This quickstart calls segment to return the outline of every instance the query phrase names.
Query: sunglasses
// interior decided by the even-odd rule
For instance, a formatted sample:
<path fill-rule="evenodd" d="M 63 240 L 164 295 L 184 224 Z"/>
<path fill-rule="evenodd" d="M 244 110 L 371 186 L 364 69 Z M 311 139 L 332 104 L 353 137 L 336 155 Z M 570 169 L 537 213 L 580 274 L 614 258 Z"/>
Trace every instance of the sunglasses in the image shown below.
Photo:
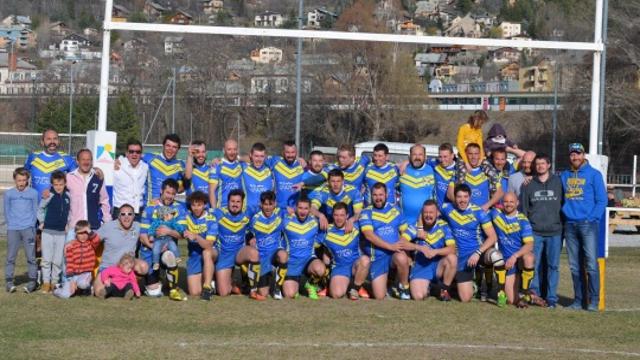
<path fill-rule="evenodd" d="M 90 233 L 87 231 L 79 231 L 81 232 L 77 232 L 76 235 L 87 235 Z"/>
<path fill-rule="evenodd" d="M 142 152 L 142 150 L 128 150 L 128 153 L 131 154 L 141 154 Z"/>
<path fill-rule="evenodd" d="M 134 214 L 130 212 L 126 213 L 119 213 L 119 216 L 123 217 L 126 216 L 133 216 Z"/>

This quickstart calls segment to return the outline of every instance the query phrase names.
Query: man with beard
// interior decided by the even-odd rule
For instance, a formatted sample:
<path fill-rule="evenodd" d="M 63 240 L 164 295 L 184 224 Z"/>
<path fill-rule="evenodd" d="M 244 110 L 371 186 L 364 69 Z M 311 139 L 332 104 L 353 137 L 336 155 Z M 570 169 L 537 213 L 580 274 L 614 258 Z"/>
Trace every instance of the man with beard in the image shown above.
<path fill-rule="evenodd" d="M 58 133 L 52 129 L 47 129 L 42 133 L 41 144 L 43 147 L 43 151 L 36 153 L 30 153 L 25 163 L 24 168 L 30 172 L 31 176 L 31 185 L 38 193 L 39 197 L 51 187 L 50 178 L 52 173 L 58 170 L 67 173 L 76 169 L 77 165 L 73 157 L 58 150 L 59 142 Z"/>
<path fill-rule="evenodd" d="M 344 175 L 342 171 L 338 169 L 332 169 L 328 175 L 328 184 L 312 192 L 309 196 L 312 200 L 311 214 L 318 218 L 321 230 L 328 229 L 329 219 L 333 220 L 332 213 L 334 204 L 338 202 L 344 202 L 348 207 L 348 212 L 349 218 L 346 225 L 348 232 L 353 228 L 354 223 L 358 221 L 363 205 L 362 197 L 359 191 L 352 186 L 345 184 Z"/>
<path fill-rule="evenodd" d="M 250 218 L 260 211 L 260 196 L 264 191 L 274 191 L 275 185 L 271 169 L 267 166 L 266 161 L 267 157 L 265 144 L 260 143 L 256 143 L 252 145 L 250 152 L 250 162 L 247 164 L 243 163 L 242 179 L 242 188 L 246 196 L 245 203 L 246 213 Z"/>
<path fill-rule="evenodd" d="M 298 159 L 297 147 L 294 141 L 286 141 L 283 145 L 282 156 L 269 156 L 266 162 L 272 172 L 275 183 L 275 189 L 277 205 L 281 210 L 286 211 L 290 209 L 293 211 L 297 199 L 300 193 L 300 189 L 295 186 L 303 180 L 304 167 Z"/>
<path fill-rule="evenodd" d="M 410 148 L 409 162 L 400 178 L 400 204 L 404 219 L 410 225 L 415 225 L 423 205 L 426 200 L 433 199 L 435 195 L 435 178 L 433 168 L 426 163 L 426 151 L 423 145 L 417 144 Z"/>
<path fill-rule="evenodd" d="M 508 192 L 514 192 L 520 198 L 521 191 L 523 184 L 528 183 L 527 178 L 531 178 L 533 172 L 532 165 L 533 161 L 536 156 L 535 152 L 531 151 L 527 151 L 523 156 L 519 164 L 520 171 L 513 174 L 509 177 L 508 186 Z"/>
<path fill-rule="evenodd" d="M 367 166 L 365 171 L 364 182 L 366 190 L 365 196 L 366 204 L 371 204 L 371 191 L 373 186 L 378 182 L 382 183 L 387 187 L 388 195 L 387 202 L 396 205 L 397 186 L 399 177 L 399 171 L 397 165 L 389 162 L 389 148 L 384 144 L 379 142 L 373 149 L 372 161 Z"/>
<path fill-rule="evenodd" d="M 181 140 L 177 134 L 167 134 L 163 140 L 163 151 L 159 154 L 145 153 L 142 159 L 149 167 L 147 185 L 147 191 L 146 196 L 147 202 L 152 202 L 161 196 L 163 182 L 167 179 L 173 179 L 179 184 L 178 192 L 182 192 L 183 188 L 184 172 L 185 165 L 183 161 L 176 158 L 181 145 Z"/>
<path fill-rule="evenodd" d="M 196 140 L 191 143 L 187 157 L 184 174 L 186 194 L 187 196 L 196 191 L 200 191 L 206 194 L 209 194 L 209 178 L 210 166 L 207 162 L 206 144 L 200 140 Z"/>

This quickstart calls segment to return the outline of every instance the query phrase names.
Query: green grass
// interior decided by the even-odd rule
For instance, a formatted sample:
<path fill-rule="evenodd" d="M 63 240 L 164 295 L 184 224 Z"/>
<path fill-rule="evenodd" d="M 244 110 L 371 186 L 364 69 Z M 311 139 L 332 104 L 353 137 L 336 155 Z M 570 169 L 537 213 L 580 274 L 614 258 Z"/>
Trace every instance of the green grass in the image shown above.
<path fill-rule="evenodd" d="M 485 303 L 461 304 L 457 302 L 443 303 L 431 298 L 423 302 L 393 300 L 377 301 L 320 300 L 315 302 L 305 298 L 287 301 L 253 302 L 244 297 L 215 298 L 210 304 L 194 299 L 185 302 L 171 302 L 168 298 L 156 299 L 144 298 L 128 302 L 117 299 L 101 300 L 84 297 L 62 300 L 44 294 L 0 293 L 0 346 L 2 359 L 21 358 L 210 358 L 375 358 L 558 358 L 575 359 L 640 357 L 640 306 L 637 302 L 640 266 L 640 248 L 630 249 L 612 249 L 607 265 L 607 304 L 609 311 L 602 313 L 534 308 L 520 310 L 513 308 L 501 309 Z M 566 303 L 571 295 L 571 285 L 565 256 L 563 256 L 560 289 L 561 300 Z M 18 275 L 24 271 L 24 258 L 20 252 Z M 0 258 L 4 260 L 6 245 L 0 245 Z"/>

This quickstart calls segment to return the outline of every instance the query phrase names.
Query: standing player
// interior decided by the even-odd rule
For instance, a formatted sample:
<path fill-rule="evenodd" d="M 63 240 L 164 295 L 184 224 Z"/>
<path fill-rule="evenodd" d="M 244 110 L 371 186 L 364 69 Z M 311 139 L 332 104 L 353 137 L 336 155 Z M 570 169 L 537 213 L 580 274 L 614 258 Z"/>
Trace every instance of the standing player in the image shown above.
<path fill-rule="evenodd" d="M 157 213 L 160 208 L 166 206 L 173 208 L 179 214 L 179 218 L 183 218 L 185 208 L 183 204 L 175 201 L 175 197 L 178 191 L 179 186 L 176 180 L 169 178 L 162 181 L 160 197 L 145 208 L 140 227 L 140 240 L 141 246 L 139 252 L 139 258 L 143 260 L 147 263 L 149 270 L 147 277 L 147 295 L 155 297 L 162 297 L 161 285 L 159 279 L 158 270 L 154 271 L 152 267 L 153 250 L 153 242 L 150 238 L 148 232 L 152 222 L 158 217 Z M 179 273 L 175 254 L 168 250 L 163 252 L 161 257 L 161 261 L 166 268 L 166 275 L 170 290 L 169 295 L 170 299 L 178 301 L 188 300 L 186 296 L 178 286 L 178 277 Z M 182 238 L 182 235 L 176 231 L 161 225 L 156 232 L 156 236 L 170 236 L 176 241 Z"/>
<path fill-rule="evenodd" d="M 302 176 L 302 181 L 294 186 L 298 189 L 302 189 L 300 196 L 307 196 L 313 191 L 321 187 L 325 184 L 328 175 L 324 162 L 324 155 L 321 151 L 315 150 L 310 153 L 307 168 Z"/>
<path fill-rule="evenodd" d="M 196 191 L 200 191 L 206 194 L 209 194 L 209 188 L 210 166 L 207 162 L 206 144 L 200 140 L 196 140 L 190 144 L 184 174 L 186 195 L 189 195 Z"/>
<path fill-rule="evenodd" d="M 364 177 L 366 168 L 369 162 L 369 158 L 365 156 L 358 158 L 355 155 L 355 149 L 353 145 L 341 145 L 337 151 L 337 164 L 332 167 L 343 171 L 345 184 L 353 186 L 358 192 L 362 193 L 363 189 Z"/>
<path fill-rule="evenodd" d="M 500 174 L 501 182 L 501 188 L 506 192 L 508 188 L 509 177 L 515 173 L 513 166 L 507 161 L 507 152 L 505 148 L 497 148 L 492 151 L 490 155 L 491 163 L 496 170 Z"/>
<path fill-rule="evenodd" d="M 347 213 L 348 207 L 343 202 L 338 202 L 333 207 L 333 224 L 330 225 L 322 240 L 322 244 L 328 249 L 332 256 L 332 264 L 329 286 L 329 292 L 332 298 L 340 298 L 347 294 L 351 300 L 357 300 L 360 298 L 369 298 L 367 291 L 362 287 L 368 274 L 370 265 L 370 261 L 369 257 L 361 254 L 359 244 L 360 234 L 357 224 L 351 232 L 347 232 L 345 228 L 348 216 Z M 353 277 L 353 287 L 349 290 L 349 285 Z"/>
<path fill-rule="evenodd" d="M 410 237 L 406 232 L 408 226 L 404 220 L 398 207 L 387 202 L 387 190 L 385 185 L 377 182 L 372 188 L 372 205 L 363 210 L 360 220 L 360 227 L 363 235 L 369 243 L 365 253 L 371 258 L 370 275 L 374 299 L 382 299 L 386 296 L 389 267 L 396 267 L 399 293 L 401 300 L 410 300 L 409 273 L 410 260 L 405 251 L 413 250 L 413 246 L 409 243 Z"/>
<path fill-rule="evenodd" d="M 384 144 L 379 142 L 373 149 L 372 162 L 367 165 L 364 179 L 366 191 L 365 201 L 366 205 L 371 203 L 371 191 L 374 185 L 379 182 L 384 184 L 387 188 L 388 194 L 387 202 L 393 205 L 396 205 L 397 195 L 397 188 L 399 177 L 399 171 L 397 165 L 389 162 L 388 160 L 389 148 Z"/>
<path fill-rule="evenodd" d="M 346 225 L 349 232 L 353 227 L 354 223 L 358 221 L 363 205 L 362 197 L 359 191 L 351 185 L 346 185 L 344 181 L 344 175 L 342 171 L 338 169 L 332 169 L 328 175 L 328 184 L 316 190 L 309 195 L 312 200 L 311 213 L 319 219 L 320 229 L 325 231 L 328 227 L 329 221 L 332 217 L 333 205 L 338 202 L 344 202 L 348 207 L 348 212 L 349 218 Z"/>
<path fill-rule="evenodd" d="M 470 202 L 471 190 L 467 184 L 457 184 L 454 190 L 454 205 L 444 204 L 442 208 L 443 217 L 447 220 L 452 231 L 458 251 L 458 262 L 456 278 L 459 297 L 462 302 L 470 302 L 473 296 L 473 287 L 472 283 L 476 266 L 481 265 L 488 267 L 493 267 L 497 275 L 499 286 L 504 287 L 506 272 L 502 255 L 499 251 L 494 248 L 497 238 L 490 218 L 482 209 Z M 503 291 L 499 296 L 498 303 L 506 303 L 506 296 Z"/>
<path fill-rule="evenodd" d="M 487 162 L 481 163 L 482 158 L 480 152 L 481 148 L 478 144 L 470 143 L 465 150 L 466 155 L 469 160 L 470 169 L 467 169 L 467 165 L 463 162 L 458 162 L 456 173 L 449 186 L 447 195 L 452 202 L 455 198 L 454 191 L 456 184 L 465 184 L 471 189 L 471 203 L 481 208 L 486 212 L 492 207 L 499 202 L 503 195 L 500 175 L 492 165 Z"/>
<path fill-rule="evenodd" d="M 328 275 L 328 270 L 323 262 L 316 257 L 314 253 L 314 249 L 319 230 L 319 224 L 315 217 L 310 216 L 311 203 L 307 198 L 299 198 L 296 205 L 295 214 L 286 216 L 283 225 L 283 231 L 289 256 L 288 269 L 283 288 L 284 297 L 293 298 L 297 297 L 300 283 L 303 273 L 310 277 L 309 281 L 304 285 L 310 299 L 317 300 L 318 296 L 317 292 L 319 283 Z"/>
<path fill-rule="evenodd" d="M 41 144 L 43 147 L 43 151 L 36 153 L 30 153 L 25 163 L 24 168 L 30 172 L 31 176 L 31 186 L 38 192 L 38 196 L 41 198 L 44 191 L 50 189 L 50 178 L 52 173 L 58 170 L 67 173 L 76 169 L 77 165 L 73 157 L 58 150 L 59 142 L 58 133 L 52 129 L 47 129 L 42 133 Z"/>
<path fill-rule="evenodd" d="M 273 297 L 278 300 L 282 300 L 282 289 L 287 271 L 287 266 L 288 256 L 286 251 L 283 247 L 282 231 L 284 210 L 276 207 L 276 194 L 272 191 L 265 191 L 260 196 L 260 203 L 261 211 L 254 215 L 250 223 L 249 229 L 253 235 L 250 244 L 257 247 L 260 258 L 260 266 L 261 272 L 258 284 L 258 291 L 260 295 L 265 297 L 268 295 L 275 268 L 275 283 Z"/>
<path fill-rule="evenodd" d="M 219 208 L 226 208 L 229 193 L 233 190 L 242 188 L 242 166 L 238 159 L 238 143 L 232 139 L 228 139 L 225 143 L 223 148 L 224 156 L 220 163 L 216 164 L 209 172 L 209 192 L 210 206 L 212 209 Z"/>
<path fill-rule="evenodd" d="M 491 210 L 491 215 L 498 239 L 498 245 L 500 250 L 506 259 L 505 266 L 507 271 L 506 276 L 505 289 L 508 303 L 513 304 L 519 307 L 526 307 L 527 302 L 531 300 L 529 289 L 534 273 L 535 258 L 533 252 L 533 238 L 532 229 L 529 221 L 524 214 L 518 212 L 518 201 L 515 193 L 507 193 L 503 199 L 504 212 L 498 209 Z M 522 268 L 521 275 L 522 288 L 524 295 L 523 301 L 520 301 L 516 278 L 517 273 L 519 268 Z M 499 302 L 498 305 L 505 306 Z"/>
<path fill-rule="evenodd" d="M 456 162 L 453 147 L 450 143 L 444 143 L 439 146 L 439 152 L 438 161 L 430 163 L 434 170 L 435 186 L 435 197 L 440 209 L 444 203 L 451 203 L 447 196 L 447 192 L 449 184 L 455 174 Z"/>
<path fill-rule="evenodd" d="M 250 164 L 243 165 L 242 180 L 242 187 L 246 195 L 246 203 L 245 207 L 247 215 L 251 217 L 255 214 L 260 211 L 260 195 L 264 192 L 269 190 L 273 191 L 275 186 L 271 170 L 265 163 L 266 157 L 266 147 L 261 143 L 254 143 L 250 152 Z"/>
<path fill-rule="evenodd" d="M 423 205 L 426 200 L 435 198 L 435 178 L 433 168 L 426 163 L 426 151 L 423 145 L 417 144 L 410 148 L 409 163 L 400 177 L 400 203 L 403 215 L 406 222 L 411 225 L 415 225 Z"/>
<path fill-rule="evenodd" d="M 436 201 L 431 199 L 424 202 L 420 214 L 424 230 L 424 235 L 418 235 L 414 238 L 415 260 L 410 276 L 410 287 L 413 300 L 424 300 L 429 294 L 430 283 L 441 279 L 440 301 L 451 301 L 450 287 L 455 277 L 457 266 L 456 244 L 448 224 L 443 220 L 439 220 L 439 211 Z"/>
<path fill-rule="evenodd" d="M 216 263 L 216 274 L 217 291 L 220 296 L 226 296 L 230 294 L 232 290 L 232 273 L 233 269 L 236 264 L 246 267 L 250 290 L 250 298 L 257 300 L 265 300 L 265 297 L 261 295 L 257 292 L 257 286 L 260 275 L 260 260 L 258 250 L 254 247 L 245 245 L 246 237 L 250 219 L 242 209 L 244 201 L 244 192 L 238 188 L 230 192 L 228 196 L 227 208 L 221 209 L 215 209 L 214 213 L 218 223 L 218 240 L 217 244 L 218 256 Z"/>
<path fill-rule="evenodd" d="M 284 211 L 288 208 L 293 209 L 301 189 L 294 186 L 303 180 L 304 169 L 303 166 L 297 158 L 297 148 L 295 142 L 291 141 L 286 141 L 283 146 L 282 156 L 270 156 L 267 160 L 267 164 L 272 171 L 275 184 L 275 190 L 277 202 L 277 206 Z"/>
<path fill-rule="evenodd" d="M 146 199 L 148 203 L 152 203 L 153 200 L 159 198 L 161 194 L 163 182 L 167 179 L 172 179 L 176 181 L 179 187 L 177 192 L 182 192 L 183 188 L 183 174 L 185 166 L 184 162 L 176 157 L 181 145 L 180 137 L 175 134 L 167 134 L 163 140 L 163 148 L 162 153 L 158 154 L 144 153 L 142 160 L 149 166 L 148 174 Z"/>
<path fill-rule="evenodd" d="M 213 294 L 213 289 L 211 285 L 213 279 L 214 269 L 214 260 L 218 255 L 214 245 L 217 239 L 218 227 L 217 220 L 213 214 L 207 211 L 206 207 L 208 200 L 208 196 L 203 192 L 199 191 L 195 191 L 188 197 L 187 201 L 189 210 L 186 215 L 180 222 L 185 228 L 183 235 L 187 242 L 188 255 L 187 266 L 187 285 L 190 296 L 200 296 L 202 300 L 210 301 Z"/>

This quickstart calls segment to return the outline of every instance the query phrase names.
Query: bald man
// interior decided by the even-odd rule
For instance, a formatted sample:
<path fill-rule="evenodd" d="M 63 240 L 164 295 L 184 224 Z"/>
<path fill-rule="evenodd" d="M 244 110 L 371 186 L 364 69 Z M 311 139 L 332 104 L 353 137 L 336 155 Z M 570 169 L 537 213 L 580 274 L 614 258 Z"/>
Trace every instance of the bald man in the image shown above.
<path fill-rule="evenodd" d="M 209 192 L 210 208 L 225 208 L 227 205 L 228 194 L 233 190 L 242 188 L 242 182 L 241 178 L 242 170 L 242 166 L 238 158 L 238 142 L 232 139 L 225 140 L 223 151 L 224 155 L 223 159 L 212 168 L 209 173 Z M 220 198 L 220 203 L 216 202 Z"/>
<path fill-rule="evenodd" d="M 524 184 L 527 177 L 531 178 L 533 174 L 532 168 L 532 164 L 535 157 L 536 157 L 536 153 L 532 151 L 526 151 L 519 163 L 519 172 L 512 174 L 509 178 L 508 185 L 508 189 L 505 189 L 505 191 L 515 193 L 518 198 L 520 195 L 522 185 Z"/>

